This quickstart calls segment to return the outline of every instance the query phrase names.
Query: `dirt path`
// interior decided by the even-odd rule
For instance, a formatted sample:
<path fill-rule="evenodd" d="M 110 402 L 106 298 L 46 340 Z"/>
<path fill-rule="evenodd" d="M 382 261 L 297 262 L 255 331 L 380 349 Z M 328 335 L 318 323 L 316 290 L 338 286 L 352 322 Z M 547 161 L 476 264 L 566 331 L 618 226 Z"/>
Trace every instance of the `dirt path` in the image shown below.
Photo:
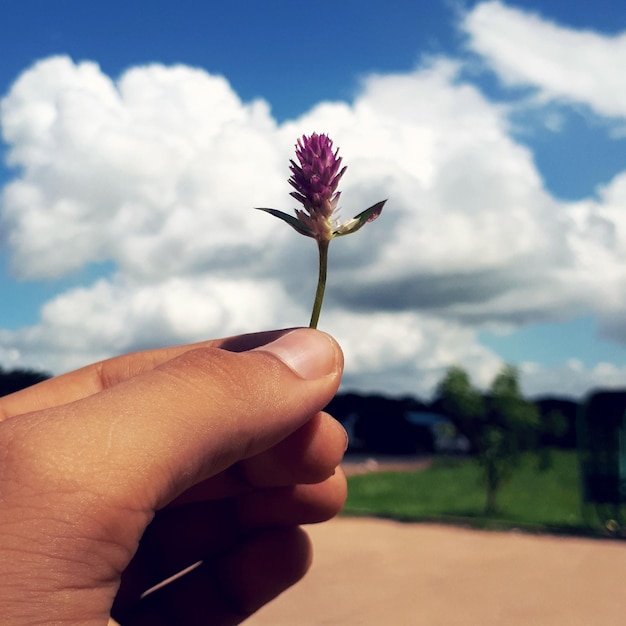
<path fill-rule="evenodd" d="M 407 459 L 406 457 L 390 456 L 381 456 L 379 455 L 375 457 L 361 456 L 353 456 L 346 458 L 342 464 L 342 468 L 347 476 L 377 472 L 389 471 L 398 472 L 405 472 L 421 470 L 429 468 L 433 462 L 433 457 L 424 457 L 412 459 Z"/>
<path fill-rule="evenodd" d="M 245 622 L 247 626 L 594 626 L 623 626 L 626 622 L 626 543 L 478 531 L 424 524 L 401 524 L 383 520 L 342 518 L 308 528 L 315 547 L 315 563 L 303 581 Z"/>

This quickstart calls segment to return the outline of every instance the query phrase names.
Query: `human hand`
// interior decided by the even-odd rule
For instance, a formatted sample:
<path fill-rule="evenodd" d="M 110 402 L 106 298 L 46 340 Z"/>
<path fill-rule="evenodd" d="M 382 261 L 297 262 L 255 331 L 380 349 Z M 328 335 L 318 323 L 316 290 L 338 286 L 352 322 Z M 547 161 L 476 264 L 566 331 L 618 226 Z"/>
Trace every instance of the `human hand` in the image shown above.
<path fill-rule="evenodd" d="M 343 363 L 339 347 L 328 335 L 307 329 L 263 333 L 118 357 L 44 382 L 0 400 L 0 616 L 3 624 L 105 625 L 111 615 L 124 626 L 215 624 L 237 624 L 299 579 L 310 565 L 311 547 L 299 525 L 326 520 L 340 511 L 346 496 L 345 476 L 337 469 L 346 447 L 345 430 L 328 415 L 320 412 L 337 390 Z M 198 561 L 203 562 L 189 573 L 143 598 L 144 591 Z"/>

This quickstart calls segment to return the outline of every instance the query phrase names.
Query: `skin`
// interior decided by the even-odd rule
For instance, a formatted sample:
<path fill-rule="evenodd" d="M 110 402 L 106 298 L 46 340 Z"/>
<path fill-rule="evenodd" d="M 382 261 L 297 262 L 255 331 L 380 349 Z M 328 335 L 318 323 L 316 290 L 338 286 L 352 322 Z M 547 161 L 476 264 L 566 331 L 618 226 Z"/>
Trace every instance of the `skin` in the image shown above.
<path fill-rule="evenodd" d="M 0 399 L 0 581 L 0 612 L 3 624 L 106 625 L 112 617 L 125 626 L 143 625 L 237 624 L 300 579 L 311 564 L 311 545 L 300 525 L 328 520 L 342 508 L 346 495 L 346 480 L 338 466 L 348 443 L 344 429 L 322 410 L 337 390 L 343 366 L 341 350 L 331 337 L 309 328 L 256 334 L 122 356 L 50 380 Z M 142 598 L 143 592 L 200 560 L 196 569 Z"/>

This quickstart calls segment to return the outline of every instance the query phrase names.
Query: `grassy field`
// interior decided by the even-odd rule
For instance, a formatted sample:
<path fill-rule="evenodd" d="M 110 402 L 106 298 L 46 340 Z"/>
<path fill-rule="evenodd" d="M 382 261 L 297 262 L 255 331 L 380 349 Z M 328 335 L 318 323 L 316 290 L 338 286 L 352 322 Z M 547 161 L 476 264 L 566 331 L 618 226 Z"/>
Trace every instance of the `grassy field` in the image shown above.
<path fill-rule="evenodd" d="M 526 457 L 521 466 L 499 492 L 497 513 L 489 518 L 484 516 L 485 491 L 477 465 L 468 459 L 437 459 L 430 469 L 403 473 L 381 472 L 349 477 L 349 493 L 344 515 L 373 515 L 405 520 L 424 520 L 459 521 L 482 527 L 516 527 L 548 531 L 581 533 L 590 531 L 590 521 L 593 530 L 602 532 L 603 528 L 590 507 L 591 520 L 584 519 L 581 503 L 578 461 L 575 452 L 554 451 L 552 468 L 540 472 L 536 456 Z"/>

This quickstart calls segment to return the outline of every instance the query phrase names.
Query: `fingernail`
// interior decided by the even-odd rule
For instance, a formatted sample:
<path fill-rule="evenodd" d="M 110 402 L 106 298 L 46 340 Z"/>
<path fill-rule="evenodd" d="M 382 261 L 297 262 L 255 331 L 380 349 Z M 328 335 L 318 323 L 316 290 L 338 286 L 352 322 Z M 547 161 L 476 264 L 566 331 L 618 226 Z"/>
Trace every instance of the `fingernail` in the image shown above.
<path fill-rule="evenodd" d="M 275 355 L 299 376 L 307 380 L 313 380 L 334 373 L 338 366 L 338 357 L 336 348 L 330 337 L 323 333 L 309 329 L 296 329 L 263 346 L 253 349 L 257 351 L 268 352 Z"/>

